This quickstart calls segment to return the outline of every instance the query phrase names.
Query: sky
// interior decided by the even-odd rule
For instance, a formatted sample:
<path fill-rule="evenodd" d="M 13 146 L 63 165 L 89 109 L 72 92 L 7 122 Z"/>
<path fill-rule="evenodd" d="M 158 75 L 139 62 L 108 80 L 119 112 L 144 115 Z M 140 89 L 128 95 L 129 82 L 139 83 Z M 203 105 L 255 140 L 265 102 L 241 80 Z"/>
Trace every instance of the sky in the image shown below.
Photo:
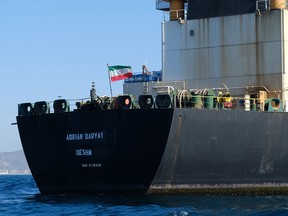
<path fill-rule="evenodd" d="M 17 125 L 10 125 L 16 122 L 16 117 L 18 113 L 18 104 L 26 102 L 47 101 L 52 101 L 61 96 L 66 99 L 88 98 L 92 81 L 95 81 L 97 96 L 110 95 L 110 91 L 106 64 L 113 65 L 131 65 L 133 72 L 141 72 L 142 64 L 146 64 L 149 70 L 161 70 L 161 23 L 163 19 L 163 14 L 156 10 L 155 0 L 125 0 L 121 1 L 79 0 L 0 0 L 0 141 L 0 152 L 9 152 L 22 149 L 21 143 L 18 132 Z M 113 95 L 121 94 L 123 81 L 112 82 Z"/>

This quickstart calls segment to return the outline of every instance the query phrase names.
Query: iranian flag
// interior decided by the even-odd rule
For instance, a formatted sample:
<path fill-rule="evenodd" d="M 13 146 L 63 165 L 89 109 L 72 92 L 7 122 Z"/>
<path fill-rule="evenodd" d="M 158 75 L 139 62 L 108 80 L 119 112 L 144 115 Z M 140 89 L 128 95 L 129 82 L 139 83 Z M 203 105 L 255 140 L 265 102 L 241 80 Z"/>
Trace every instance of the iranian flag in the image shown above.
<path fill-rule="evenodd" d="M 110 76 L 112 82 L 132 77 L 132 70 L 130 66 L 127 66 L 117 65 L 115 66 L 108 66 L 108 68 Z"/>

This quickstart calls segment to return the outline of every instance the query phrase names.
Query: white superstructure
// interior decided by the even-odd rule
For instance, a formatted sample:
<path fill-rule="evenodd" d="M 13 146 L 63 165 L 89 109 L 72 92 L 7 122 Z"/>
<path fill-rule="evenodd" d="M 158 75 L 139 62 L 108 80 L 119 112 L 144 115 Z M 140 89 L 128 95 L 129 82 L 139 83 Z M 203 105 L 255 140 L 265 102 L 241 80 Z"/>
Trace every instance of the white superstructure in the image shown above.
<path fill-rule="evenodd" d="M 134 83 L 124 84 L 124 93 L 129 93 L 134 95 L 145 94 L 156 95 L 155 86 L 171 86 L 176 89 L 213 89 L 215 90 L 228 89 L 233 96 L 242 97 L 249 95 L 258 98 L 260 97 L 260 92 L 265 92 L 265 98 L 273 97 L 282 99 L 285 105 L 288 100 L 288 55 L 286 52 L 288 49 L 288 11 L 286 10 L 285 1 L 281 0 L 267 1 L 255 1 L 255 10 L 234 15 L 217 16 L 204 18 L 194 18 L 193 15 L 187 13 L 188 4 L 197 3 L 199 8 L 199 2 L 194 1 L 174 0 L 156 0 L 157 9 L 162 10 L 170 19 L 164 19 L 162 26 L 162 82 L 138 83 Z M 246 0 L 246 4 L 251 4 L 251 0 Z"/>

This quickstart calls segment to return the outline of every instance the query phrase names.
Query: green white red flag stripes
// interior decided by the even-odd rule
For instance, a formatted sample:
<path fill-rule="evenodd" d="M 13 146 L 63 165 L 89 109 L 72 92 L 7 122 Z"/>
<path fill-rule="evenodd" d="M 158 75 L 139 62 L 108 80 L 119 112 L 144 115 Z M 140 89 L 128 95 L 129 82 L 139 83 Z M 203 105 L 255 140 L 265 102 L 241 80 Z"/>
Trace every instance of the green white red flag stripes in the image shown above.
<path fill-rule="evenodd" d="M 110 78 L 112 82 L 132 77 L 132 71 L 131 66 L 127 66 L 117 65 L 115 66 L 108 66 L 108 67 Z"/>

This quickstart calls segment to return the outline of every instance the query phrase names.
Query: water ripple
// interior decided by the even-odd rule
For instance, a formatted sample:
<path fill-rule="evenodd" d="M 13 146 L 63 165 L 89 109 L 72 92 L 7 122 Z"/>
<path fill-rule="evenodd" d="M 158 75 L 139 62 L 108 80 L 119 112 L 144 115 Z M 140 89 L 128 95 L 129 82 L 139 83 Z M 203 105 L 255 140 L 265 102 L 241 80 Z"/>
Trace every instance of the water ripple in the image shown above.
<path fill-rule="evenodd" d="M 134 215 L 169 216 L 226 215 L 246 215 L 250 216 L 259 215 L 288 215 L 288 196 L 203 196 L 173 195 L 167 196 L 163 195 L 159 196 L 153 195 L 120 195 L 114 196 L 110 195 L 92 196 L 52 196 L 40 195 L 32 176 L 24 176 L 0 176 L 0 215 L 59 215 L 63 216 L 78 215 L 121 215 L 125 216 Z"/>

